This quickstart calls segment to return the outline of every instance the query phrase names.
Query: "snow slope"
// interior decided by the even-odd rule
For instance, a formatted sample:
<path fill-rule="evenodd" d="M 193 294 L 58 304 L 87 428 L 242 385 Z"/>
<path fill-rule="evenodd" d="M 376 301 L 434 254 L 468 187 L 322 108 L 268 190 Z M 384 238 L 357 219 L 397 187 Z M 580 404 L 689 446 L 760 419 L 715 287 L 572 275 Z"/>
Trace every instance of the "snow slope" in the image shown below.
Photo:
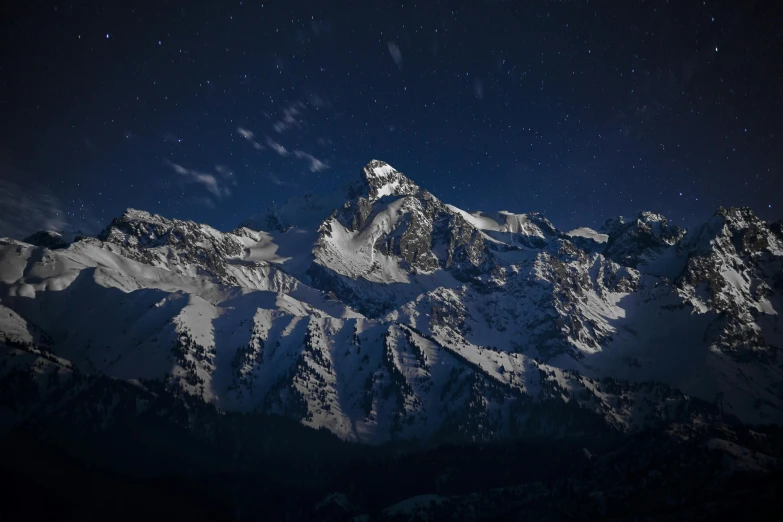
<path fill-rule="evenodd" d="M 599 243 L 606 243 L 609 236 L 606 234 L 602 234 L 588 227 L 581 227 L 566 233 L 570 237 L 582 237 L 586 238 L 591 239 Z"/>

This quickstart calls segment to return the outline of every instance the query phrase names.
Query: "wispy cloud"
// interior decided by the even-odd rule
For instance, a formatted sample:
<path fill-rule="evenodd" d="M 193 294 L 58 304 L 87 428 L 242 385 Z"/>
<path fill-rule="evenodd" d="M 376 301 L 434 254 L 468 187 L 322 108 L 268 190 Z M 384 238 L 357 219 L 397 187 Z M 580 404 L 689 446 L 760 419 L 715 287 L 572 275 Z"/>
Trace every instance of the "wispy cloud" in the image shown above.
<path fill-rule="evenodd" d="M 328 164 L 322 161 L 310 154 L 299 150 L 295 150 L 294 154 L 298 159 L 302 159 L 306 160 L 309 164 L 309 170 L 312 172 L 319 172 L 330 168 Z"/>
<path fill-rule="evenodd" d="M 282 109 L 282 118 L 274 123 L 273 128 L 277 133 L 282 133 L 292 128 L 301 129 L 303 126 L 303 122 L 301 117 L 303 109 L 305 111 L 306 106 L 303 102 L 297 101 Z"/>
<path fill-rule="evenodd" d="M 477 98 L 481 100 L 482 99 L 484 94 L 483 81 L 481 78 L 475 78 L 474 81 L 474 92 Z"/>
<path fill-rule="evenodd" d="M 319 37 L 325 34 L 331 34 L 331 24 L 327 21 L 317 21 L 313 20 L 310 24 L 313 33 L 315 37 Z"/>
<path fill-rule="evenodd" d="M 402 54 L 399 48 L 396 43 L 392 41 L 388 41 L 387 44 L 389 52 L 393 60 L 399 69 L 402 69 L 402 63 L 403 61 Z"/>
<path fill-rule="evenodd" d="M 252 144 L 253 147 L 258 150 L 262 150 L 265 148 L 261 144 L 255 141 L 255 134 L 251 131 L 241 127 L 237 127 L 237 132 L 245 139 Z"/>
<path fill-rule="evenodd" d="M 203 206 L 211 210 L 215 210 L 216 206 L 214 202 L 211 198 L 204 196 L 200 197 L 193 197 L 193 201 L 195 204 Z"/>
<path fill-rule="evenodd" d="M 235 176 L 234 172 L 228 167 L 224 165 L 216 165 L 215 170 L 220 174 L 223 179 L 232 184 L 236 186 Z"/>
<path fill-rule="evenodd" d="M 217 165 L 216 169 L 221 179 L 214 175 L 209 173 L 189 169 L 166 159 L 166 164 L 173 168 L 174 171 L 181 176 L 182 180 L 186 183 L 194 183 L 200 185 L 219 199 L 231 195 L 231 190 L 230 186 L 236 186 L 236 181 L 233 172 L 225 166 Z"/>
<path fill-rule="evenodd" d="M 266 142 L 269 147 L 278 154 L 282 156 L 287 156 L 291 153 L 282 145 L 267 137 Z"/>
<path fill-rule="evenodd" d="M 270 173 L 265 176 L 273 183 L 279 186 L 298 187 L 298 184 L 290 181 L 286 181 L 281 179 L 276 175 L 272 173 Z"/>
<path fill-rule="evenodd" d="M 53 194 L 46 186 L 31 180 L 31 178 L 20 171 L 7 165 L 0 165 L 0 236 L 21 239 L 41 230 L 60 232 L 68 242 L 77 234 L 94 234 L 100 230 L 101 224 L 89 211 L 80 205 L 69 205 Z"/>
<path fill-rule="evenodd" d="M 316 108 L 319 108 L 327 106 L 327 101 L 323 98 L 317 93 L 313 92 L 308 95 L 310 105 Z"/>

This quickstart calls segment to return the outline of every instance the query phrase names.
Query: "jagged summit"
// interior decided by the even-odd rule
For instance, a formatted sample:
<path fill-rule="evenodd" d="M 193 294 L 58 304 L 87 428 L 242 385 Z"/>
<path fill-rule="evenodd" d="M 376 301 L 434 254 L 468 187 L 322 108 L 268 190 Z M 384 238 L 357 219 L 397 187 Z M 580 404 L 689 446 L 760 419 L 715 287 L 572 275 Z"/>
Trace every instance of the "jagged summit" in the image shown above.
<path fill-rule="evenodd" d="M 127 208 L 123 213 L 121 217 L 122 219 L 131 220 L 137 220 L 150 222 L 157 221 L 161 221 L 166 222 L 170 221 L 170 220 L 162 216 L 148 212 L 147 211 L 133 208 Z"/>
<path fill-rule="evenodd" d="M 742 221 L 751 222 L 760 221 L 753 211 L 750 207 L 721 207 L 716 210 L 715 215 L 724 217 L 728 220 L 737 221 Z"/>
<path fill-rule="evenodd" d="M 369 181 L 382 178 L 385 178 L 397 172 L 393 167 L 384 161 L 373 159 L 364 166 L 362 170 L 363 175 L 363 179 Z"/>
<path fill-rule="evenodd" d="M 201 226 L 191 221 L 168 218 L 158 214 L 154 214 L 147 211 L 131 208 L 127 208 L 120 216 L 113 218 L 109 225 L 98 234 L 98 238 L 105 241 L 113 234 L 123 231 L 127 233 L 132 229 L 137 233 L 145 234 L 148 232 L 153 235 L 158 231 L 177 226 Z"/>
<path fill-rule="evenodd" d="M 420 190 L 419 186 L 386 162 L 374 159 L 363 167 L 360 185 L 366 185 L 367 191 L 366 195 L 371 202 L 386 196 L 411 195 L 417 194 Z"/>
<path fill-rule="evenodd" d="M 110 241 L 120 244 L 154 244 L 164 241 L 170 242 L 187 241 L 188 235 L 193 233 L 197 230 L 212 231 L 216 234 L 220 234 L 220 232 L 207 225 L 199 224 L 192 221 L 166 218 L 160 215 L 128 207 L 122 215 L 114 219 L 97 237 L 103 241 Z"/>
<path fill-rule="evenodd" d="M 684 237 L 682 243 L 683 247 L 701 255 L 710 253 L 717 248 L 725 252 L 736 251 L 736 255 L 755 257 L 768 253 L 777 253 L 783 251 L 783 246 L 774 224 L 768 224 L 758 218 L 750 208 L 744 207 L 720 207 L 708 221 L 701 225 L 692 228 Z"/>
<path fill-rule="evenodd" d="M 674 225 L 670 225 L 668 219 L 661 214 L 645 211 L 640 211 L 633 217 L 629 219 L 622 217 L 607 220 L 599 231 L 607 235 L 606 245 L 604 255 L 623 265 L 636 267 L 641 263 L 647 263 L 650 257 L 656 257 L 669 247 L 673 246 L 684 236 L 686 231 Z"/>
<path fill-rule="evenodd" d="M 655 233 L 660 233 L 662 227 L 664 228 L 668 227 L 668 219 L 664 216 L 660 214 L 648 211 L 638 211 L 635 215 L 629 218 L 624 216 L 620 216 L 606 220 L 604 224 L 600 227 L 600 232 L 610 235 L 617 235 L 630 228 L 637 227 L 648 229 Z"/>

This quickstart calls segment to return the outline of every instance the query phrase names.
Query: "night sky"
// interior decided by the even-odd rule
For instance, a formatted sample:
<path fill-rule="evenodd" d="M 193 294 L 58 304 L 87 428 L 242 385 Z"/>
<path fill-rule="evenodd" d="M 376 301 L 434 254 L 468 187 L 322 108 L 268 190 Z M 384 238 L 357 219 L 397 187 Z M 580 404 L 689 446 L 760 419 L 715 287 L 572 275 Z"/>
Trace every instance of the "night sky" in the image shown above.
<path fill-rule="evenodd" d="M 204 222 L 225 230 L 291 195 L 327 190 L 356 178 L 364 164 L 374 158 L 387 161 L 444 201 L 468 210 L 542 211 L 560 229 L 599 225 L 606 219 L 644 209 L 662 213 L 679 225 L 690 226 L 706 220 L 720 205 L 749 206 L 767 221 L 783 216 L 783 27 L 771 11 L 774 2 L 626 1 L 282 2 L 258 1 L 53 2 L 10 0 L 0 13 L 0 235 L 22 235 L 42 226 L 95 232 L 128 207 Z"/>

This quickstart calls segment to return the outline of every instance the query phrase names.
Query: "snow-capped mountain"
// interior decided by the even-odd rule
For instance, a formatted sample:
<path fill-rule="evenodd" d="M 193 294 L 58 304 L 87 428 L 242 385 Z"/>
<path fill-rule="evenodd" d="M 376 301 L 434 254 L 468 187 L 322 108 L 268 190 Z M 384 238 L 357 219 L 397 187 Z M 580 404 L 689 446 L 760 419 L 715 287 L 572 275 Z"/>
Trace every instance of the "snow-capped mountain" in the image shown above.
<path fill-rule="evenodd" d="M 278 414 L 357 442 L 378 443 L 397 438 L 461 437 L 480 441 L 529 434 L 562 436 L 636 430 L 658 422 L 730 416 L 750 425 L 783 422 L 783 321 L 783 238 L 780 224 L 765 224 L 746 209 L 721 209 L 705 224 L 686 231 L 669 224 L 663 216 L 647 212 L 607 221 L 600 232 L 583 227 L 564 234 L 539 213 L 467 212 L 445 203 L 384 162 L 371 161 L 355 182 L 324 195 L 307 194 L 245 221 L 231 232 L 129 209 L 97 237 L 83 237 L 70 244 L 47 232 L 22 240 L 0 239 L 0 388 L 9 399 L 0 404 L 0 425 L 4 429 L 70 408 L 92 386 L 116 383 L 141 413 L 151 407 L 156 390 L 212 405 L 219 410 Z M 121 401 L 106 399 L 89 417 L 107 424 Z"/>

